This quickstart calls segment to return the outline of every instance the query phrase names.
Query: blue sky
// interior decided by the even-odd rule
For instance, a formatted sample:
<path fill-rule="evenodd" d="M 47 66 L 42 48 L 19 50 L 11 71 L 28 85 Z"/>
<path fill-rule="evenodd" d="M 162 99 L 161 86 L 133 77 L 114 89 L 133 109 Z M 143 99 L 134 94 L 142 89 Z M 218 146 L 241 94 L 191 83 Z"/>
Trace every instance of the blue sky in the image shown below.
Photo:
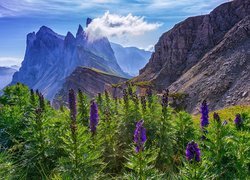
<path fill-rule="evenodd" d="M 161 35 L 179 22 L 190 16 L 205 14 L 209 13 L 212 9 L 229 0 L 91 0 L 10 0 L 0 0 L 0 66 L 9 61 L 9 62 L 22 61 L 24 55 L 26 43 L 26 35 L 30 32 L 37 31 L 43 24 L 51 28 L 58 33 L 64 35 L 69 31 L 75 34 L 79 24 L 85 25 L 85 19 L 88 17 L 93 18 L 104 17 L 104 14 L 108 12 L 111 14 L 119 16 L 124 19 L 129 13 L 143 24 L 154 25 L 158 25 L 153 28 L 143 31 L 144 26 L 138 26 L 142 28 L 142 34 L 131 34 L 131 30 L 125 31 L 125 35 L 111 35 L 110 37 L 111 41 L 119 43 L 125 46 L 136 46 L 142 48 L 147 48 L 155 44 Z M 129 29 L 133 27 L 125 27 Z M 139 19 L 145 17 L 141 20 Z"/>

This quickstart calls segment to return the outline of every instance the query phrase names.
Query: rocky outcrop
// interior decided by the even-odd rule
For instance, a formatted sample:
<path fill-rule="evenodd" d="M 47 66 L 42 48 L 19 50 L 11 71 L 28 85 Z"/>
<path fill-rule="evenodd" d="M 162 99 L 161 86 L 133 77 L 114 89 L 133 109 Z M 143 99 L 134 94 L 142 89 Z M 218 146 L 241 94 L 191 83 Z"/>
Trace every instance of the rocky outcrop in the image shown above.
<path fill-rule="evenodd" d="M 249 70 L 250 62 L 249 49 L 250 45 L 249 28 L 250 0 L 234 0 L 234 1 L 222 4 L 214 10 L 208 15 L 193 17 L 189 18 L 178 24 L 171 30 L 163 34 L 159 41 L 155 46 L 155 50 L 148 64 L 140 71 L 140 75 L 133 80 L 136 81 L 149 81 L 155 86 L 157 90 L 161 91 L 169 87 L 172 92 L 182 92 L 188 94 L 190 98 L 186 101 L 187 105 L 188 111 L 195 112 L 200 103 L 204 98 L 209 101 L 212 110 L 235 104 L 250 103 L 249 97 L 250 81 Z"/>
<path fill-rule="evenodd" d="M 37 89 L 42 92 L 47 99 L 53 99 L 54 96 L 61 87 L 66 77 L 70 75 L 74 71 L 77 66 L 84 66 L 98 69 L 114 75 L 128 77 L 128 75 L 122 71 L 117 62 L 110 44 L 107 38 L 103 38 L 96 41 L 89 41 L 87 35 L 84 31 L 80 24 L 75 38 L 69 31 L 65 37 L 56 33 L 46 26 L 41 27 L 37 33 L 34 32 L 27 35 L 27 45 L 24 60 L 20 69 L 19 72 L 15 73 L 11 85 L 20 82 L 31 87 L 29 88 Z"/>
<path fill-rule="evenodd" d="M 199 104 L 205 99 L 207 99 L 210 105 L 211 110 L 219 109 L 228 106 L 239 104 L 250 104 L 250 16 L 248 16 L 235 25 L 224 37 L 222 41 L 209 52 L 194 66 L 170 86 L 170 92 L 182 92 L 187 93 L 189 97 L 186 102 L 188 111 L 197 112 Z"/>
<path fill-rule="evenodd" d="M 123 82 L 128 80 L 128 79 L 113 75 L 96 69 L 83 67 L 77 67 L 71 75 L 67 77 L 62 89 L 57 93 L 54 100 L 53 101 L 54 106 L 56 107 L 60 104 L 67 102 L 69 89 L 73 89 L 77 92 L 79 89 L 86 94 L 89 98 L 93 98 L 95 96 L 99 93 L 103 93 L 106 89 L 112 89 L 112 84 L 115 84 Z"/>
<path fill-rule="evenodd" d="M 174 28 L 163 34 L 155 46 L 155 50 L 148 64 L 140 71 L 140 75 L 136 79 L 136 81 L 152 81 L 159 90 L 166 88 L 170 85 L 193 66 L 202 59 L 203 56 L 221 42 L 226 33 L 237 23 L 250 14 L 250 0 L 234 0 L 234 1 L 223 4 L 207 15 L 188 18 L 184 21 L 174 26 Z"/>

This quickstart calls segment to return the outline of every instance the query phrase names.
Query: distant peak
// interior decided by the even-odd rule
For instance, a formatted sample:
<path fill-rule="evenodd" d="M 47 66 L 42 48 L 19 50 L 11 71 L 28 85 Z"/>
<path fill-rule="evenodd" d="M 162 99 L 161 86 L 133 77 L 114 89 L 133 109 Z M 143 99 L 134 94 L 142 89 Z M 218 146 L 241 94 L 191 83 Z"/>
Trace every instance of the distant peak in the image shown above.
<path fill-rule="evenodd" d="M 79 35 L 83 33 L 83 28 L 79 23 L 78 31 L 77 29 L 77 34 L 75 35 Z"/>
<path fill-rule="evenodd" d="M 88 26 L 92 21 L 92 19 L 88 17 L 86 20 L 86 27 L 88 27 Z"/>
<path fill-rule="evenodd" d="M 66 36 L 64 41 L 66 45 L 67 44 L 70 44 L 74 42 L 75 40 L 75 39 L 74 35 L 70 32 L 68 32 Z"/>
<path fill-rule="evenodd" d="M 46 33 L 44 32 L 51 33 L 55 33 L 53 30 L 46 26 L 42 26 L 42 28 L 41 26 L 38 32 L 41 32 Z"/>
<path fill-rule="evenodd" d="M 36 35 L 35 32 L 31 32 L 33 33 L 29 33 L 27 36 L 27 40 L 26 41 L 27 45 L 31 45 L 34 41 L 36 39 Z"/>
<path fill-rule="evenodd" d="M 71 39 L 74 39 L 74 36 L 69 30 L 66 36 L 67 37 Z"/>

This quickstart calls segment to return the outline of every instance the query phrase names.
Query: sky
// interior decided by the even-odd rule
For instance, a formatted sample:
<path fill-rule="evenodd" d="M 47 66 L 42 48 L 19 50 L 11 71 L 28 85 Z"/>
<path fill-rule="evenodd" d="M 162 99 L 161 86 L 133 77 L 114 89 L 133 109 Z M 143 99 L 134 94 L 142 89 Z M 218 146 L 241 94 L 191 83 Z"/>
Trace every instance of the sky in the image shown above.
<path fill-rule="evenodd" d="M 188 17 L 206 14 L 219 5 L 229 0 L 0 0 L 0 66 L 9 65 L 20 64 L 24 57 L 26 45 L 26 35 L 31 32 L 37 32 L 41 26 L 45 25 L 49 27 L 59 34 L 66 35 L 68 31 L 75 34 L 80 23 L 84 27 L 87 16 L 94 19 L 89 27 L 85 31 L 93 35 L 93 39 L 100 36 L 107 36 L 113 42 L 119 43 L 124 46 L 134 46 L 145 49 L 152 49 L 162 34 L 170 29 L 176 24 Z"/>

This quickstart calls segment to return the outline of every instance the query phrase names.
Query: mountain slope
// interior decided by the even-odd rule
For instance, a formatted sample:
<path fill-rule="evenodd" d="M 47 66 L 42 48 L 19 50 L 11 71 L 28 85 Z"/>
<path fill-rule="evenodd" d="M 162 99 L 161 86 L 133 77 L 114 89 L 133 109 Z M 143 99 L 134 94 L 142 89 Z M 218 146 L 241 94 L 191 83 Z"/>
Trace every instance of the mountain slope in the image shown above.
<path fill-rule="evenodd" d="M 193 67 L 170 86 L 170 90 L 176 92 L 180 91 L 189 94 L 189 98 L 187 99 L 189 111 L 195 111 L 202 100 L 207 99 L 210 104 L 210 109 L 214 110 L 228 106 L 238 104 L 250 104 L 250 16 L 248 16 L 234 26 L 224 37 L 222 41 L 208 53 Z"/>
<path fill-rule="evenodd" d="M 249 83 L 250 75 L 250 63 L 249 48 L 250 46 L 249 33 L 250 0 L 234 0 L 234 1 L 223 4 L 218 7 L 207 15 L 188 18 L 184 21 L 178 24 L 171 30 L 163 34 L 155 46 L 155 50 L 148 64 L 140 71 L 140 75 L 132 81 L 147 81 L 151 82 L 157 90 L 161 91 L 169 87 L 171 92 L 182 92 L 190 95 L 186 102 L 187 110 L 194 113 L 202 100 L 207 99 L 210 103 L 210 107 L 212 110 L 235 104 L 250 104 L 249 96 L 250 82 Z"/>
<path fill-rule="evenodd" d="M 145 66 L 149 59 L 152 53 L 148 51 L 143 50 L 135 47 L 124 47 L 120 45 L 115 43 L 111 43 L 111 46 L 114 52 L 116 58 L 119 65 L 122 69 L 125 72 L 133 76 L 135 76 L 139 74 L 139 70 Z"/>
<path fill-rule="evenodd" d="M 223 4 L 207 15 L 188 18 L 184 21 L 174 26 L 174 28 L 162 35 L 155 46 L 155 50 L 148 64 L 140 71 L 140 75 L 136 79 L 136 81 L 150 81 L 160 90 L 166 88 L 170 85 L 193 66 L 202 59 L 203 56 L 214 47 L 218 45 L 228 31 L 237 23 L 250 14 L 250 0 L 234 0 L 234 1 Z"/>
<path fill-rule="evenodd" d="M 34 89 L 38 89 L 49 99 L 53 99 L 54 95 L 61 87 L 65 78 L 71 74 L 77 66 L 83 66 L 96 68 L 114 75 L 123 76 L 127 77 L 128 75 L 123 72 L 117 63 L 114 53 L 107 38 L 103 38 L 95 42 L 88 41 L 88 37 L 80 24 L 75 38 L 69 31 L 65 37 L 54 32 L 49 28 L 44 26 L 36 33 L 34 32 L 27 35 L 27 45 L 24 60 L 20 69 L 19 72 L 15 73 L 11 85 L 19 82 L 23 83 Z"/>
<path fill-rule="evenodd" d="M 62 89 L 55 95 L 55 100 L 54 98 L 53 103 L 56 107 L 57 106 L 63 102 L 67 102 L 69 89 L 74 89 L 77 93 L 78 89 L 79 89 L 91 98 L 95 96 L 99 93 L 103 93 L 105 90 L 107 88 L 114 84 L 120 83 L 128 80 L 128 79 L 121 77 L 116 76 L 99 70 L 92 68 L 81 67 L 77 67 L 72 73 L 71 75 L 67 77 L 65 82 L 63 85 Z"/>

